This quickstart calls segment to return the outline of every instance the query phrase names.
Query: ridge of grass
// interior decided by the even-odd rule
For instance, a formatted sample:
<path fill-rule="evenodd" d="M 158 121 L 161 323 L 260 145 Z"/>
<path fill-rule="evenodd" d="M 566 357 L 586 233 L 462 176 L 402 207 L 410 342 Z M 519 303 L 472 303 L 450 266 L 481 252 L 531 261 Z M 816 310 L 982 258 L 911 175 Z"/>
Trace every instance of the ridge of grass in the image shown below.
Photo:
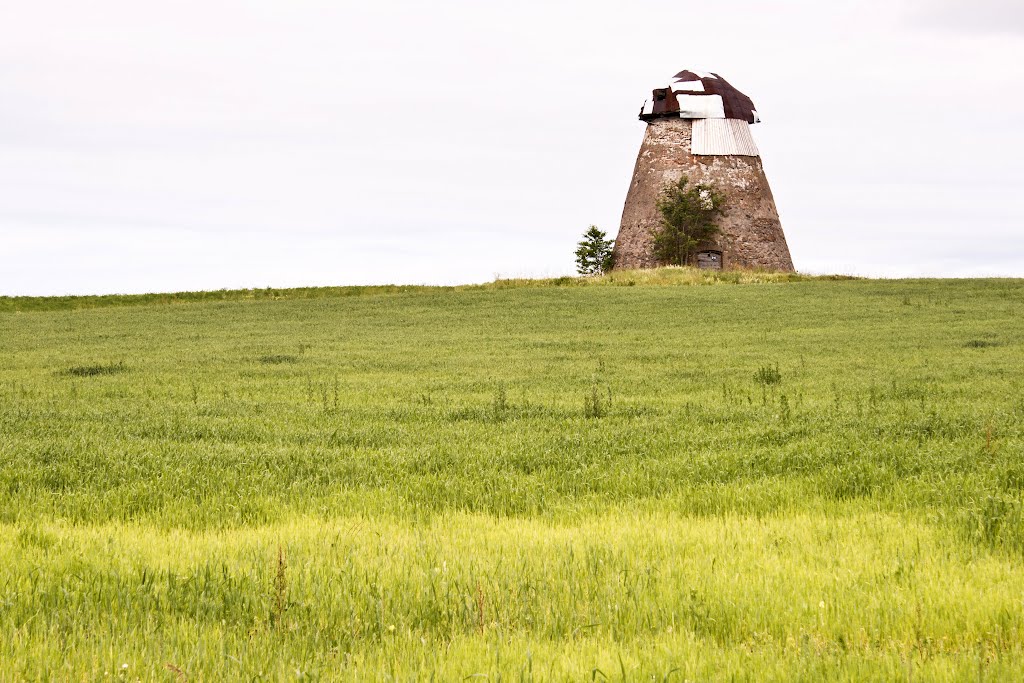
<path fill-rule="evenodd" d="M 168 305 L 201 302 L 328 299 L 372 295 L 402 295 L 446 292 L 499 290 L 526 288 L 603 286 L 662 286 L 736 284 L 770 284 L 826 280 L 851 280 L 860 278 L 844 275 L 811 275 L 751 270 L 719 271 L 701 270 L 689 267 L 666 267 L 646 270 L 622 270 L 599 276 L 567 276 L 537 279 L 523 278 L 499 278 L 487 283 L 457 285 L 361 285 L 284 288 L 225 289 L 208 291 L 187 291 L 164 293 L 48 296 L 0 296 L 0 313 L 88 309 L 123 306 Z"/>

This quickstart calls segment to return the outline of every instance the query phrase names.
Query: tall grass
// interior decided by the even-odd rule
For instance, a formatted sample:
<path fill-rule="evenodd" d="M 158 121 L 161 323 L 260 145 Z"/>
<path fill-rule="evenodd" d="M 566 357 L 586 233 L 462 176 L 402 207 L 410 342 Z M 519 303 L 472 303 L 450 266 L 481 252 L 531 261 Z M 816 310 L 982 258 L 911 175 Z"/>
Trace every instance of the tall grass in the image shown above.
<path fill-rule="evenodd" d="M 110 304 L 92 311 L 64 302 L 21 302 L 29 314 L 0 314 L 0 680 L 279 680 L 286 678 L 373 680 L 511 680 L 1012 680 L 1024 676 L 1021 596 L 1024 592 L 1024 288 L 1018 281 L 839 281 L 733 274 L 704 283 L 700 272 L 680 269 L 568 282 L 499 282 L 483 287 L 364 292 L 341 296 L 190 299 L 187 306 Z"/>

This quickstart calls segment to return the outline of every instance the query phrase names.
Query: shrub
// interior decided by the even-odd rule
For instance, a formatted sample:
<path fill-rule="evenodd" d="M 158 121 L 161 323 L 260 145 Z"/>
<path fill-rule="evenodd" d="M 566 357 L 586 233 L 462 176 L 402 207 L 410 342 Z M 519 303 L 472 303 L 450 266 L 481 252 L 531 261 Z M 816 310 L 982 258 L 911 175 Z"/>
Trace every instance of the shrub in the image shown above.
<path fill-rule="evenodd" d="M 611 400 L 610 387 L 606 398 L 596 382 L 591 385 L 590 392 L 584 396 L 584 408 L 583 413 L 586 418 L 601 418 L 607 415 Z"/>
<path fill-rule="evenodd" d="M 775 366 L 763 366 L 758 369 L 754 376 L 755 381 L 759 384 L 766 386 L 781 384 L 782 376 L 777 363 Z"/>
<path fill-rule="evenodd" d="M 654 235 L 654 255 L 661 264 L 687 266 L 694 248 L 721 232 L 716 222 L 723 209 L 724 196 L 707 184 L 697 184 L 688 188 L 688 177 L 682 176 L 677 183 L 666 185 L 656 203 L 661 216 L 661 225 Z"/>
<path fill-rule="evenodd" d="M 499 384 L 492 401 L 492 412 L 495 419 L 501 419 L 505 416 L 509 409 L 509 405 L 508 401 L 507 392 L 504 384 Z"/>

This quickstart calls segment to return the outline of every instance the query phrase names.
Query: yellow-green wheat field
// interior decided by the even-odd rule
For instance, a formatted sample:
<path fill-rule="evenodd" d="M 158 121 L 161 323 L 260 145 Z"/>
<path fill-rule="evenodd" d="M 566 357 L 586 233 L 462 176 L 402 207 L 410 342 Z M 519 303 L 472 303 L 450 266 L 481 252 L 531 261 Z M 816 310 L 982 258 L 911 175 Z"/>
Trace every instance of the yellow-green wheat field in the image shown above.
<path fill-rule="evenodd" d="M 1024 679 L 1024 280 L 868 280 L 667 269 L 587 279 L 500 281 L 480 286 L 325 288 L 0 300 L 0 681 L 863 681 L 1003 681 Z"/>

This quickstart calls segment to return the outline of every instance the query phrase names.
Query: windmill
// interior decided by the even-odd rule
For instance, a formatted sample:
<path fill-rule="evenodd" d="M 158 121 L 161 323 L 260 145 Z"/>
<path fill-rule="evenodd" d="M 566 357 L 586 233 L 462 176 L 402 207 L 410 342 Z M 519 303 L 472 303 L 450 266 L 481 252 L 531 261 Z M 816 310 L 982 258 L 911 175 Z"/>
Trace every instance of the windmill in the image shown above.
<path fill-rule="evenodd" d="M 639 118 L 648 123 L 627 195 L 615 248 L 615 268 L 650 268 L 658 265 L 653 254 L 653 234 L 662 221 L 656 203 L 664 187 L 685 175 L 691 183 L 709 184 L 725 195 L 725 206 L 718 222 L 721 232 L 713 239 L 697 247 L 692 265 L 714 269 L 761 269 L 793 272 L 793 265 L 777 210 L 750 127 L 761 120 L 752 100 L 716 73 L 683 70 L 674 76 L 667 87 L 654 89 L 651 100 L 645 102 Z"/>

